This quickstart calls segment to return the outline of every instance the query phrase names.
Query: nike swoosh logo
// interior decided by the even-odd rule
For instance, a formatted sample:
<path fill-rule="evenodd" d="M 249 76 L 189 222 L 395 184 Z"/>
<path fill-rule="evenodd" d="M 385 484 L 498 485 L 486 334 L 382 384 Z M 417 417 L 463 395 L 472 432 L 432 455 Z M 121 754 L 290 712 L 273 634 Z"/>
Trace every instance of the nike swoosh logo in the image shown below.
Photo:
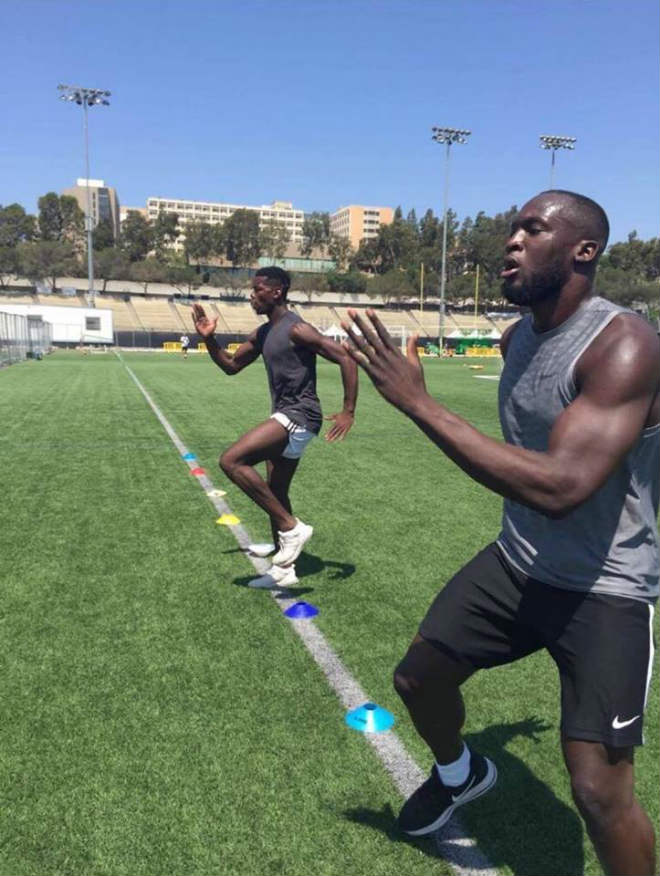
<path fill-rule="evenodd" d="M 470 789 L 476 780 L 476 776 L 473 776 L 471 781 L 467 787 L 457 796 L 452 795 L 452 802 L 455 803 L 463 798 L 463 797 Z"/>
<path fill-rule="evenodd" d="M 612 720 L 612 727 L 615 729 L 620 729 L 630 725 L 640 717 L 640 715 L 637 715 L 630 719 L 625 721 L 620 721 L 618 715 Z"/>

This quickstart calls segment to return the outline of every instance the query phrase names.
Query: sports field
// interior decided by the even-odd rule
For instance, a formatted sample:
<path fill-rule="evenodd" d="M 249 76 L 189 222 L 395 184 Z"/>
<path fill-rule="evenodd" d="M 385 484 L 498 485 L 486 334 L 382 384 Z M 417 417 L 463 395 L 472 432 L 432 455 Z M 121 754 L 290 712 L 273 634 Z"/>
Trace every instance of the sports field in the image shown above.
<path fill-rule="evenodd" d="M 60 353 L 0 370 L 0 463 L 2 471 L 0 645 L 2 680 L 0 735 L 0 875 L 63 874 L 245 876 L 443 876 L 452 872 L 431 840 L 408 842 L 393 832 L 393 819 L 403 799 L 365 736 L 344 726 L 344 708 L 271 594 L 241 587 L 255 573 L 227 528 L 215 524 L 216 512 L 117 355 Z M 355 428 L 342 444 L 312 443 L 293 482 L 293 507 L 316 531 L 297 567 L 301 581 L 293 594 L 321 609 L 314 623 L 371 699 L 394 713 L 396 734 L 425 773 L 431 764 L 391 686 L 391 673 L 439 586 L 498 531 L 500 500 L 462 474 L 402 416 L 384 403 L 362 375 Z M 465 686 L 468 741 L 496 762 L 501 777 L 494 791 L 461 811 L 461 823 L 498 872 L 530 875 L 600 873 L 571 802 L 558 741 L 558 686 L 550 659 L 540 653 L 520 664 L 479 674 Z M 125 353 L 124 359 L 245 525 L 255 541 L 270 537 L 266 516 L 222 477 L 216 463 L 220 450 L 269 413 L 266 380 L 261 362 L 229 380 L 203 356 Z M 426 368 L 428 389 L 482 430 L 497 437 L 496 393 L 498 360 L 429 361 Z M 658 684 L 654 682 L 646 720 L 647 745 L 636 756 L 639 795 L 657 826 L 660 781 Z M 319 364 L 319 391 L 326 415 L 340 409 L 341 387 L 337 367 Z"/>

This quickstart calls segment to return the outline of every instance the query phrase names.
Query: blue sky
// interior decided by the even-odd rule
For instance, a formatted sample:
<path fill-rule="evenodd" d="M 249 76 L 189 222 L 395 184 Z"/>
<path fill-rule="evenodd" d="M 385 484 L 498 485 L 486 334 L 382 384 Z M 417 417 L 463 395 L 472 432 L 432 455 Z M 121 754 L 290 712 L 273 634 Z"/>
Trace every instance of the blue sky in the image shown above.
<path fill-rule="evenodd" d="M 333 210 L 350 202 L 442 211 L 443 149 L 429 139 L 432 124 L 468 128 L 474 131 L 467 145 L 452 147 L 450 202 L 461 218 L 482 209 L 491 214 L 523 202 L 549 184 L 550 154 L 537 146 L 540 133 L 577 136 L 575 152 L 558 152 L 555 186 L 579 191 L 600 201 L 610 216 L 613 240 L 624 239 L 633 228 L 645 239 L 659 234 L 659 68 L 657 0 L 293 0 L 181 0 L 175 2 L 148 0 L 0 0 L 0 19 L 6 72 L 0 83 L 0 204 L 18 201 L 34 212 L 38 196 L 49 190 L 59 191 L 84 174 L 81 109 L 56 100 L 60 81 L 112 90 L 111 106 L 90 110 L 91 174 L 116 187 L 121 203 L 142 207 L 150 194 L 258 205 L 282 198 L 305 210 Z"/>

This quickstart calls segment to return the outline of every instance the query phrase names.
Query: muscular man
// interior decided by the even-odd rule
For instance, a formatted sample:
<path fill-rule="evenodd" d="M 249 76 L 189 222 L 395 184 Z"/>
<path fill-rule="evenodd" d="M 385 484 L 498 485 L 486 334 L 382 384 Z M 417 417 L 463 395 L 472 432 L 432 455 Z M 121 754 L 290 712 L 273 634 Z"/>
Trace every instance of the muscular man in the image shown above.
<path fill-rule="evenodd" d="M 460 687 L 476 670 L 506 664 L 545 647 L 558 667 L 561 686 L 561 743 L 574 799 L 606 874 L 654 874 L 654 829 L 634 794 L 633 751 L 642 741 L 642 726 L 653 652 L 651 620 L 659 582 L 658 509 L 660 489 L 660 346 L 655 331 L 643 319 L 593 294 L 596 264 L 606 245 L 610 226 L 602 208 L 587 197 L 564 191 L 546 191 L 529 201 L 513 221 L 502 274 L 503 292 L 509 300 L 532 311 L 508 329 L 501 343 L 506 362 L 499 386 L 499 410 L 505 444 L 486 436 L 427 394 L 414 338 L 409 342 L 407 358 L 400 354 L 373 312 L 367 321 L 350 312 L 362 335 L 350 328 L 351 352 L 384 397 L 406 415 L 468 475 L 505 498 L 500 537 L 466 565 L 436 597 L 395 674 L 395 687 L 436 760 L 429 779 L 407 800 L 399 816 L 400 827 L 412 836 L 430 833 L 446 822 L 457 807 L 486 792 L 496 783 L 496 766 L 465 746 L 460 734 L 465 716 Z"/>
<path fill-rule="evenodd" d="M 218 367 L 230 376 L 237 374 L 263 354 L 272 400 L 272 416 L 246 433 L 220 456 L 220 466 L 226 475 L 269 515 L 274 543 L 280 547 L 272 558 L 273 565 L 267 574 L 250 582 L 250 586 L 266 588 L 291 586 L 297 582 L 294 563 L 314 529 L 293 516 L 289 495 L 289 488 L 304 448 L 321 429 L 322 413 L 316 390 L 316 356 L 320 355 L 339 365 L 344 389 L 344 402 L 342 411 L 329 417 L 334 423 L 325 436 L 328 441 L 342 440 L 353 424 L 357 392 L 357 367 L 341 345 L 323 335 L 288 308 L 286 300 L 291 277 L 279 267 L 266 267 L 259 270 L 253 280 L 251 304 L 256 313 L 267 316 L 268 321 L 253 332 L 232 356 L 220 347 L 214 337 L 217 319 L 208 318 L 200 304 L 193 305 L 193 318 L 196 330 L 205 340 L 209 354 Z M 254 467 L 261 462 L 266 462 L 267 480 Z"/>

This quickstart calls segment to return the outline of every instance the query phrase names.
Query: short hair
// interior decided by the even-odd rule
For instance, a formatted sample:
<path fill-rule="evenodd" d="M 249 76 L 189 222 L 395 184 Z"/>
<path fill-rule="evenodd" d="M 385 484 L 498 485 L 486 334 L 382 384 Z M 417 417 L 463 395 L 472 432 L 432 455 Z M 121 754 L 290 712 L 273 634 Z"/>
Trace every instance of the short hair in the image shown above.
<path fill-rule="evenodd" d="M 291 284 L 291 278 L 288 272 L 277 266 L 267 266 L 257 270 L 255 277 L 265 277 L 269 279 L 282 286 L 283 299 L 286 297 Z"/>
<path fill-rule="evenodd" d="M 571 205 L 570 210 L 573 219 L 580 231 L 599 243 L 599 256 L 603 253 L 607 245 L 610 229 L 607 215 L 604 210 L 597 202 L 586 196 L 570 191 L 553 189 L 542 192 L 540 196 L 558 195 L 569 201 Z"/>

